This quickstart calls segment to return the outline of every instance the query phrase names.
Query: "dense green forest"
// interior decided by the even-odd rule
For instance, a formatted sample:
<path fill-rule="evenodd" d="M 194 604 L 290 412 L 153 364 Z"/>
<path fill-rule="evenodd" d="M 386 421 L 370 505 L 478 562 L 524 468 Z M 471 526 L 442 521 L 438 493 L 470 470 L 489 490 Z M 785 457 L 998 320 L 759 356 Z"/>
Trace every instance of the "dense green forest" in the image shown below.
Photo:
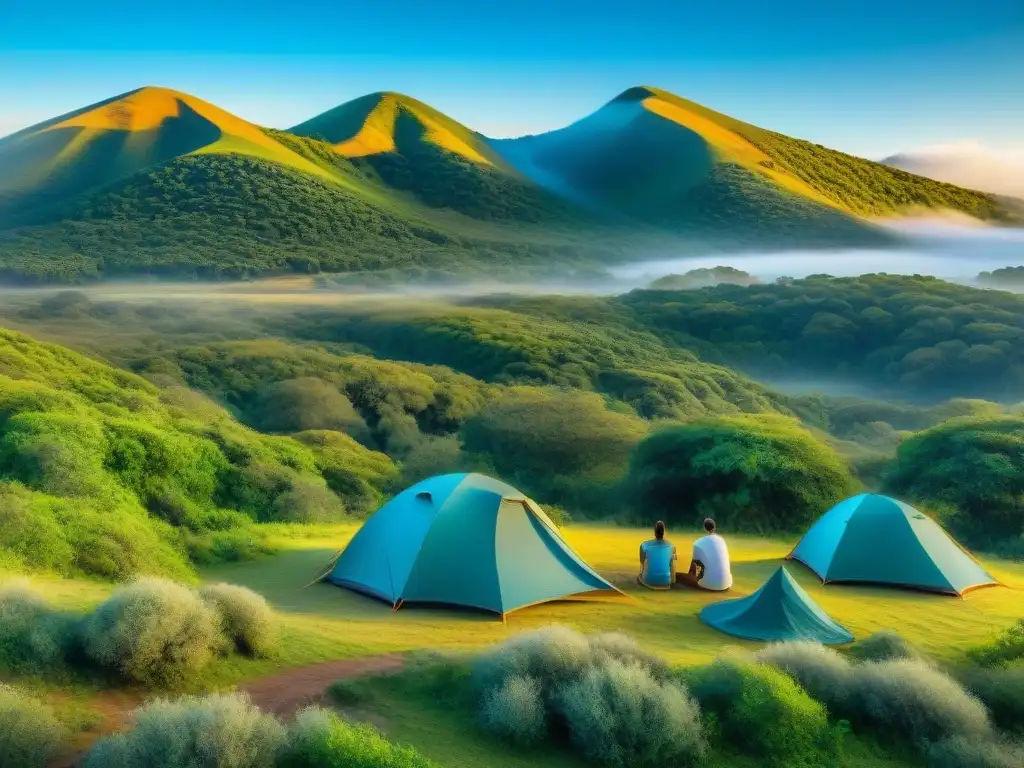
<path fill-rule="evenodd" d="M 855 278 L 818 277 L 747 288 L 723 285 L 696 291 L 637 291 L 615 301 L 633 311 L 637 325 L 652 330 L 674 344 L 696 351 L 705 360 L 740 367 L 761 378 L 795 380 L 811 375 L 827 375 L 862 381 L 904 398 L 927 402 L 956 396 L 975 397 L 1011 402 L 1024 398 L 1024 298 L 1008 293 L 986 291 L 948 283 L 934 278 L 872 275 Z"/>
<path fill-rule="evenodd" d="M 186 156 L 38 216 L 29 225 L 0 232 L 0 278 L 16 281 L 71 282 L 125 274 L 142 274 L 180 278 L 237 278 L 263 274 L 333 272 L 415 267 L 460 268 L 482 263 L 499 272 L 502 268 L 542 272 L 549 267 L 623 259 L 620 248 L 602 246 L 588 236 L 513 239 L 502 232 L 454 234 L 457 228 L 430 223 L 419 215 L 375 204 L 349 190 L 261 159 L 236 155 Z"/>
<path fill-rule="evenodd" d="M 20 405 L 0 428 L 6 493 L 25 509 L 17 536 L 27 536 L 37 510 L 46 510 L 42 531 L 59 523 L 68 498 L 83 499 L 82 510 L 117 498 L 111 510 L 149 531 L 125 557 L 145 544 L 162 569 L 188 570 L 188 560 L 246 556 L 260 549 L 253 522 L 360 517 L 395 489 L 440 471 L 478 470 L 504 477 L 541 501 L 577 517 L 641 520 L 675 491 L 658 479 L 661 466 L 691 466 L 693 502 L 665 516 L 688 525 L 713 509 L 735 529 L 797 531 L 823 506 L 858 487 L 889 490 L 938 514 L 968 545 L 1023 552 L 1024 512 L 999 466 L 1015 466 L 1016 389 L 1001 402 L 955 398 L 973 393 L 970 376 L 922 392 L 922 383 L 888 381 L 900 400 L 782 394 L 726 366 L 702 360 L 717 343 L 668 324 L 661 312 L 698 314 L 701 298 L 712 312 L 721 312 L 720 291 L 763 297 L 750 306 L 783 314 L 780 295 L 810 322 L 823 304 L 836 311 L 844 301 L 852 315 L 877 304 L 899 320 L 931 316 L 914 308 L 944 305 L 950 318 L 973 311 L 992 326 L 986 312 L 1011 312 L 1012 295 L 983 293 L 998 301 L 981 310 L 977 291 L 926 279 L 873 276 L 852 280 L 811 279 L 784 285 L 707 288 L 690 292 L 642 291 L 621 298 L 492 296 L 462 302 L 354 300 L 320 306 L 148 300 L 116 303 L 74 292 L 15 296 L 0 309 L 0 322 L 103 358 L 115 368 L 11 334 L 11 345 L 47 351 L 7 356 L 3 370 L 13 391 L 38 378 L 54 393 L 66 380 L 127 382 L 109 390 Z M 844 356 L 870 357 L 863 348 L 846 343 L 819 346 L 817 363 L 798 356 L 788 365 L 803 376 L 825 363 L 835 375 L 864 376 L 864 369 L 844 363 Z M 54 554 L 54 567 L 115 575 L 130 564 L 78 564 L 73 541 Z M 210 455 L 204 469 L 182 470 L 182 455 Z M 59 378 L 44 361 L 55 355 L 63 361 Z M 952 452 L 944 465 L 932 458 L 940 449 Z M 121 402 L 131 391 L 145 407 Z M 969 438 L 978 444 L 959 457 L 960 447 Z M 725 357 L 734 349 L 717 341 Z"/>
<path fill-rule="evenodd" d="M 977 279 L 978 283 L 986 287 L 1007 289 L 1008 288 L 1018 288 L 1024 285 L 1024 266 L 1016 266 L 1014 267 L 1006 267 L 990 271 L 984 271 L 978 274 Z"/>

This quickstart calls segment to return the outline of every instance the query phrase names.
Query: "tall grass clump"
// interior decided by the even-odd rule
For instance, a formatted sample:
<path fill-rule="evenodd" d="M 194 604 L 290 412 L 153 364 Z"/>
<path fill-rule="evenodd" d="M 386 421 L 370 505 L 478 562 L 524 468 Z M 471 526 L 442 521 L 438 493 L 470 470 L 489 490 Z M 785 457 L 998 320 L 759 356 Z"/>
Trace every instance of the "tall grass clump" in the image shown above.
<path fill-rule="evenodd" d="M 681 686 L 673 682 L 658 682 L 645 666 L 610 660 L 599 666 L 591 667 L 578 679 L 566 685 L 559 694 L 560 710 L 568 727 L 572 743 L 584 758 L 607 768 L 659 767 L 667 765 L 691 765 L 697 763 L 706 751 L 698 707 Z"/>
<path fill-rule="evenodd" d="M 1024 659 L 1024 618 L 993 640 L 971 651 L 970 656 L 978 663 L 987 666 L 994 666 L 1008 664 Z"/>
<path fill-rule="evenodd" d="M 101 739 L 86 756 L 83 768 L 149 768 L 154 765 L 163 768 L 274 768 L 285 741 L 285 729 L 272 715 L 264 714 L 240 694 L 219 694 L 205 697 L 186 696 L 176 701 L 156 700 L 138 710 L 134 726 L 131 730 Z"/>
<path fill-rule="evenodd" d="M 0 683 L 0 766 L 7 768 L 43 768 L 56 753 L 63 739 L 64 731 L 50 709 L 35 699 L 27 696 L 10 686 Z"/>
<path fill-rule="evenodd" d="M 529 746 L 543 739 L 546 734 L 547 726 L 541 686 L 537 679 L 526 675 L 510 675 L 498 686 L 487 691 L 484 695 L 480 716 L 480 722 L 484 729 L 519 746 Z"/>
<path fill-rule="evenodd" d="M 851 657 L 859 661 L 917 660 L 922 661 L 929 661 L 926 657 L 904 638 L 896 632 L 885 630 L 873 634 L 855 643 L 849 648 L 848 652 Z"/>
<path fill-rule="evenodd" d="M 279 628 L 277 618 L 263 596 L 243 587 L 222 583 L 205 586 L 199 592 L 201 599 L 213 609 L 219 617 L 221 628 L 228 641 L 241 653 L 256 656 L 268 656 L 276 646 Z"/>
<path fill-rule="evenodd" d="M 314 706 L 300 712 L 289 730 L 285 746 L 277 764 L 279 768 L 439 768 L 437 764 L 410 748 L 398 746 L 390 742 L 371 726 L 348 723 L 329 711 Z"/>
<path fill-rule="evenodd" d="M 779 670 L 766 664 L 738 657 L 717 659 L 711 665 L 685 671 L 683 675 L 703 710 L 713 715 L 718 738 L 740 751 L 758 757 L 765 765 L 818 767 L 827 755 L 837 751 L 836 732 L 830 727 L 825 707 L 813 699 L 791 678 Z"/>
<path fill-rule="evenodd" d="M 901 734 L 920 747 L 959 735 L 968 739 L 981 739 L 989 737 L 992 731 L 988 713 L 984 705 L 950 677 L 924 662 L 911 660 L 895 660 L 863 663 L 857 666 L 851 696 L 851 719 L 891 733 Z"/>
<path fill-rule="evenodd" d="M 24 583 L 12 583 L 0 587 L 0 667 L 17 672 L 42 672 L 63 664 L 74 646 L 76 638 L 76 618 L 53 610 L 44 599 Z"/>
<path fill-rule="evenodd" d="M 89 615 L 84 624 L 83 640 L 86 653 L 97 664 L 116 671 L 130 680 L 153 684 L 173 684 L 188 678 L 204 666 L 222 643 L 219 620 L 215 612 L 191 590 L 168 581 L 151 578 L 144 578 L 116 590 Z"/>

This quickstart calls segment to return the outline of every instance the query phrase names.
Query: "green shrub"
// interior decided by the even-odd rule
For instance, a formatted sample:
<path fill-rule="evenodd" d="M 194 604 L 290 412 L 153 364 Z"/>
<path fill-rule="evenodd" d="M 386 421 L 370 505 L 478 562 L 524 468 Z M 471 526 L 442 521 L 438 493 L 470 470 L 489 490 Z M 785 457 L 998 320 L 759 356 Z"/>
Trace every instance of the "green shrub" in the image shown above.
<path fill-rule="evenodd" d="M 883 661 L 905 659 L 928 662 L 927 658 L 905 639 L 897 633 L 892 631 L 880 631 L 854 643 L 848 650 L 850 656 L 859 661 Z"/>
<path fill-rule="evenodd" d="M 223 632 L 234 647 L 243 653 L 258 656 L 266 656 L 275 648 L 279 630 L 277 617 L 267 603 L 264 597 L 246 588 L 230 584 L 218 583 L 205 586 L 200 590 L 200 597 L 218 613 Z"/>
<path fill-rule="evenodd" d="M 56 753 L 64 736 L 64 730 L 49 708 L 34 699 L 24 695 L 11 686 L 0 683 L 0 764 L 6 768 L 43 768 Z"/>
<path fill-rule="evenodd" d="M 637 509 L 643 509 L 646 515 L 685 525 L 699 525 L 705 517 L 714 517 L 723 530 L 768 532 L 803 530 L 831 506 L 854 491 L 855 483 L 844 463 L 831 447 L 819 440 L 796 421 L 778 416 L 743 415 L 697 420 L 658 431 L 643 441 L 632 455 L 629 479 Z"/>
<path fill-rule="evenodd" d="M 813 698 L 822 703 L 834 714 L 843 714 L 848 708 L 855 670 L 847 659 L 838 652 L 819 643 L 803 641 L 793 641 L 771 644 L 757 653 L 755 657 L 758 661 L 774 666 L 789 675 Z"/>
<path fill-rule="evenodd" d="M 973 659 L 982 665 L 989 666 L 1003 665 L 1024 659 L 1024 618 L 990 642 L 971 650 L 970 654 Z"/>
<path fill-rule="evenodd" d="M 687 671 L 684 677 L 702 709 L 715 715 L 720 737 L 725 743 L 774 765 L 785 766 L 820 766 L 824 754 L 834 747 L 833 736 L 824 706 L 810 697 L 793 679 L 772 666 L 740 659 L 719 658 L 706 667 Z"/>
<path fill-rule="evenodd" d="M 631 450 L 647 434 L 648 424 L 628 408 L 620 413 L 598 394 L 573 390 L 566 391 L 533 387 L 514 387 L 506 390 L 497 399 L 467 421 L 461 429 L 465 450 L 494 467 L 495 472 L 534 496 L 575 510 L 606 509 L 611 490 L 625 474 Z"/>
<path fill-rule="evenodd" d="M 179 682 L 202 668 L 221 644 L 220 625 L 216 613 L 189 589 L 164 580 L 145 578 L 117 590 L 94 610 L 84 623 L 84 645 L 87 655 L 101 666 L 117 671 L 128 679 L 145 683 L 168 684 Z"/>
<path fill-rule="evenodd" d="M 995 724 L 1003 730 L 1024 732 L 1024 667 L 1018 666 L 1006 668 L 982 668 L 970 666 L 954 670 L 953 674 L 960 684 L 986 706 Z"/>
<path fill-rule="evenodd" d="M 559 694 L 559 707 L 569 730 L 571 741 L 579 752 L 590 761 L 609 768 L 627 768 L 635 766 L 693 765 L 704 755 L 705 746 L 698 708 L 682 687 L 674 682 L 658 682 L 644 666 L 608 660 L 600 666 L 590 667 L 581 677 L 564 685 Z"/>
<path fill-rule="evenodd" d="M 375 729 L 366 725 L 348 723 L 328 711 L 315 707 L 300 711 L 287 735 L 287 742 L 278 763 L 278 768 L 438 768 L 436 764 L 410 748 L 397 746 L 388 741 Z"/>
<path fill-rule="evenodd" d="M 1024 745 L 1003 743 L 996 741 L 981 741 L 961 736 L 956 736 L 931 745 L 927 754 L 929 768 L 1020 768 L 1024 763 Z"/>
<path fill-rule="evenodd" d="M 527 676 L 537 681 L 547 696 L 558 685 L 577 679 L 592 662 L 593 654 L 587 637 L 573 630 L 559 626 L 552 626 L 517 635 L 495 646 L 479 655 L 472 666 L 472 680 L 481 692 L 498 688 L 511 676 Z"/>
<path fill-rule="evenodd" d="M 480 721 L 485 730 L 521 746 L 527 746 L 539 741 L 546 735 L 547 725 L 547 718 L 540 684 L 533 678 L 522 675 L 514 675 L 507 678 L 500 686 L 491 689 L 485 694 L 480 714 Z"/>
<path fill-rule="evenodd" d="M 898 734 L 921 747 L 954 736 L 976 739 L 988 737 L 992 729 L 985 706 L 950 677 L 923 662 L 913 659 L 863 663 L 857 667 L 851 698 L 851 720 L 894 734 Z"/>
<path fill-rule="evenodd" d="M 158 699 L 147 704 L 136 713 L 134 726 L 130 730 L 103 739 L 94 746 L 85 759 L 84 768 L 148 768 L 159 765 L 163 768 L 274 768 L 285 738 L 285 730 L 274 717 L 263 713 L 242 694 L 216 694 L 204 697 L 186 696 L 176 701 Z"/>
<path fill-rule="evenodd" d="M 77 638 L 75 617 L 54 611 L 44 599 L 24 584 L 12 583 L 0 587 L 0 666 L 16 672 L 40 672 L 62 664 L 73 649 Z"/>
<path fill-rule="evenodd" d="M 954 419 L 911 436 L 900 444 L 896 461 L 884 481 L 887 492 L 915 501 L 936 512 L 941 512 L 941 522 L 966 544 L 978 548 L 992 548 L 1022 538 L 1024 531 L 1024 417 L 995 417 Z"/>
<path fill-rule="evenodd" d="M 662 680 L 667 678 L 669 673 L 669 667 L 661 658 L 640 648 L 632 637 L 620 632 L 607 632 L 587 637 L 595 663 L 599 664 L 608 658 L 628 664 L 640 665 L 656 679 Z"/>

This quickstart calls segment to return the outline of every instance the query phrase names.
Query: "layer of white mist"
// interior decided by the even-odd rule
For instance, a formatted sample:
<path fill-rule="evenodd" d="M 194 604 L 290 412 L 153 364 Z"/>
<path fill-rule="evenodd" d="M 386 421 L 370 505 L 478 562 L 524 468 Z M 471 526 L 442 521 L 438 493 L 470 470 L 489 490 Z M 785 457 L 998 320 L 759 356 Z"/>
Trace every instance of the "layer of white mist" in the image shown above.
<path fill-rule="evenodd" d="M 745 271 L 766 282 L 784 276 L 799 278 L 823 273 L 839 277 L 876 273 L 907 275 L 928 275 L 958 282 L 973 283 L 978 273 L 1008 266 L 1024 266 L 1024 229 L 1005 228 L 959 223 L 949 220 L 908 219 L 888 224 L 906 237 L 907 245 L 897 248 L 808 251 L 803 250 L 751 252 L 683 258 L 656 259 L 615 267 L 610 271 L 626 286 L 635 287 L 670 274 L 682 274 L 692 269 L 728 266 Z"/>

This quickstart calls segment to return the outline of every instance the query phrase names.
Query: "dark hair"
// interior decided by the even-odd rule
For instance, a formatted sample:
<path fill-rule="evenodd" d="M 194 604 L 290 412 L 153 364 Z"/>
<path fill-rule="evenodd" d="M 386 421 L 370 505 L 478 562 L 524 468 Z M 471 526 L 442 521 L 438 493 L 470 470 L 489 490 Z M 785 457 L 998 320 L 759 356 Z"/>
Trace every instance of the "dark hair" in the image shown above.
<path fill-rule="evenodd" d="M 716 525 L 714 520 L 710 518 L 705 518 L 703 525 L 705 530 L 709 533 L 713 533 L 716 529 Z"/>
<path fill-rule="evenodd" d="M 657 521 L 654 527 L 655 537 L 660 540 L 664 538 L 665 530 L 665 524 L 661 521 Z"/>

